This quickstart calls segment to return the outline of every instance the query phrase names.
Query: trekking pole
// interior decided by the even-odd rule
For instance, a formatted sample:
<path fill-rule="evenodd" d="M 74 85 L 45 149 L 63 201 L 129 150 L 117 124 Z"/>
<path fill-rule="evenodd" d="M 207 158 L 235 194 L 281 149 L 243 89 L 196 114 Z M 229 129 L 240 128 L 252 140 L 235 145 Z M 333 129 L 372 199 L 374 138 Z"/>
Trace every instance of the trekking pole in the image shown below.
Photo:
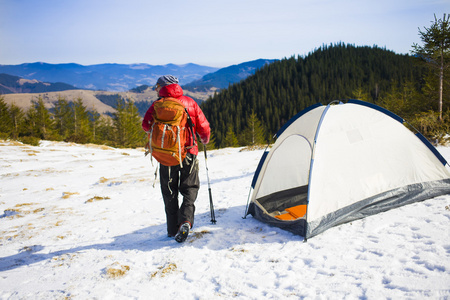
<path fill-rule="evenodd" d="M 203 145 L 204 149 L 205 162 L 206 172 L 208 184 L 208 188 L 210 204 L 211 221 L 214 225 L 216 222 L 214 208 L 212 197 L 212 194 L 210 185 L 210 181 L 208 171 L 207 160 L 207 156 L 206 145 Z"/>

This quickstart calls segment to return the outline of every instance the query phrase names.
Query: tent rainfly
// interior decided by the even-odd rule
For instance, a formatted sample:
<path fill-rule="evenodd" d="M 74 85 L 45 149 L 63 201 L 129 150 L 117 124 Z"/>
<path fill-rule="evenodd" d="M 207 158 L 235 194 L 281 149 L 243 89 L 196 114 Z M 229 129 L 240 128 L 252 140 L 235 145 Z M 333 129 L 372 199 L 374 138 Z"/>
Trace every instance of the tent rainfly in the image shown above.
<path fill-rule="evenodd" d="M 253 178 L 250 204 L 247 208 L 246 215 L 250 214 L 259 220 L 284 229 L 307 238 L 314 236 L 334 226 L 389 210 L 400 206 L 450 193 L 450 173 L 446 166 L 447 162 L 433 146 L 420 133 L 414 134 L 403 125 L 404 120 L 386 109 L 360 100 L 350 100 L 346 103 L 332 103 L 326 106 L 317 104 L 303 110 L 287 122 L 276 134 L 276 141 L 271 149 L 263 154 Z"/>

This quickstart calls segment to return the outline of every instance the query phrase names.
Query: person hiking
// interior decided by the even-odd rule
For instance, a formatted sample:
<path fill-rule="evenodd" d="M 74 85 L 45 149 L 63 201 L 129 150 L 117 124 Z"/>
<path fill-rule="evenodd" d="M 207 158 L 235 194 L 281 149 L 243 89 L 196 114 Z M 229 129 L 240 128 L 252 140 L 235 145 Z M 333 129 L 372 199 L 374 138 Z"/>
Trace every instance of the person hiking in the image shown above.
<path fill-rule="evenodd" d="M 152 156 L 160 162 L 160 180 L 161 190 L 165 206 L 166 219 L 167 225 L 167 233 L 169 237 L 174 237 L 177 242 L 184 242 L 194 224 L 195 203 L 200 185 L 199 176 L 199 169 L 197 156 L 198 150 L 196 139 L 197 134 L 204 145 L 208 144 L 210 137 L 210 125 L 204 114 L 198 105 L 192 98 L 185 96 L 177 78 L 171 75 L 166 75 L 160 77 L 157 81 L 155 89 L 158 94 L 159 99 L 152 103 L 146 113 L 142 122 L 142 129 L 150 135 L 155 134 L 154 127 L 159 120 L 155 113 L 161 108 L 161 101 L 172 100 L 172 104 L 180 101 L 184 106 L 183 111 L 186 107 L 188 121 L 185 126 L 178 126 L 180 140 L 185 139 L 185 144 L 171 155 L 178 158 L 178 153 L 185 153 L 184 160 L 180 154 L 179 162 L 174 164 L 162 162 L 156 155 L 157 149 L 152 149 Z M 179 207 L 178 197 L 179 192 L 183 197 L 182 205 Z M 150 148 L 155 145 L 149 140 Z M 188 130 L 184 130 L 184 127 L 193 127 Z"/>

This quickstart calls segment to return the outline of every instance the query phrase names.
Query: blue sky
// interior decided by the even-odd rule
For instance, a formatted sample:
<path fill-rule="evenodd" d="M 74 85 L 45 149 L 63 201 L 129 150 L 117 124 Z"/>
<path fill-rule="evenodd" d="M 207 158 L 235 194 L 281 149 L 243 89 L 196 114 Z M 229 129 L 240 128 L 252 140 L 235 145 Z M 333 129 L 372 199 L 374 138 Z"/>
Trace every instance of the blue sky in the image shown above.
<path fill-rule="evenodd" d="M 428 27 L 434 19 L 434 13 L 440 19 L 444 13 L 450 13 L 450 0 L 230 0 L 174 0 L 168 1 L 134 0 L 0 0 L 0 64 L 18 64 L 31 62 L 95 64 L 106 63 L 146 63 L 154 65 L 194 63 L 214 67 L 223 67 L 260 58 L 275 59 L 300 55 L 305 55 L 324 44 L 341 42 L 367 46 L 377 45 L 399 53 L 409 53 L 412 43 L 420 43 L 418 28 Z"/>

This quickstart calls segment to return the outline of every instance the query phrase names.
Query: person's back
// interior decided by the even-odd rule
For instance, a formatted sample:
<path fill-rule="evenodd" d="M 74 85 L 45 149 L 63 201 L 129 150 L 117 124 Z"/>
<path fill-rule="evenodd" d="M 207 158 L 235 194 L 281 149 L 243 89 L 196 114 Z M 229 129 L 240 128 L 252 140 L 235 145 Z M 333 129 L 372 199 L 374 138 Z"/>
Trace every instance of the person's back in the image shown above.
<path fill-rule="evenodd" d="M 198 159 L 197 161 L 198 149 L 197 144 L 193 143 L 197 132 L 203 144 L 208 144 L 210 137 L 210 128 L 209 123 L 197 103 L 191 98 L 183 95 L 183 90 L 178 84 L 178 79 L 170 74 L 159 78 L 155 89 L 161 98 L 171 97 L 180 100 L 184 105 L 188 112 L 193 124 L 193 131 L 188 131 L 185 145 L 187 154 L 181 165 L 171 166 L 166 166 L 160 163 L 160 179 L 161 189 L 165 206 L 168 237 L 174 237 L 179 242 L 183 242 L 187 237 L 194 223 L 195 203 L 200 185 L 198 174 Z M 154 102 L 145 114 L 142 124 L 143 130 L 149 133 L 154 122 Z M 180 208 L 178 202 L 178 191 L 183 195 L 183 201 Z"/>
<path fill-rule="evenodd" d="M 203 144 L 207 144 L 209 142 L 210 132 L 210 128 L 209 123 L 198 105 L 192 98 L 183 95 L 183 90 L 177 83 L 172 84 L 161 87 L 157 94 L 161 97 L 171 97 L 179 99 L 185 106 L 191 118 L 194 125 L 194 134 L 198 133 L 200 137 Z M 149 124 L 153 121 L 152 115 L 154 110 L 153 111 L 153 104 L 146 113 L 143 120 L 142 125 L 144 131 L 148 132 L 150 128 Z M 198 148 L 196 145 L 195 147 L 189 148 L 188 152 L 198 156 Z M 191 146 L 194 138 L 190 132 L 189 136 L 186 140 L 186 145 Z"/>

